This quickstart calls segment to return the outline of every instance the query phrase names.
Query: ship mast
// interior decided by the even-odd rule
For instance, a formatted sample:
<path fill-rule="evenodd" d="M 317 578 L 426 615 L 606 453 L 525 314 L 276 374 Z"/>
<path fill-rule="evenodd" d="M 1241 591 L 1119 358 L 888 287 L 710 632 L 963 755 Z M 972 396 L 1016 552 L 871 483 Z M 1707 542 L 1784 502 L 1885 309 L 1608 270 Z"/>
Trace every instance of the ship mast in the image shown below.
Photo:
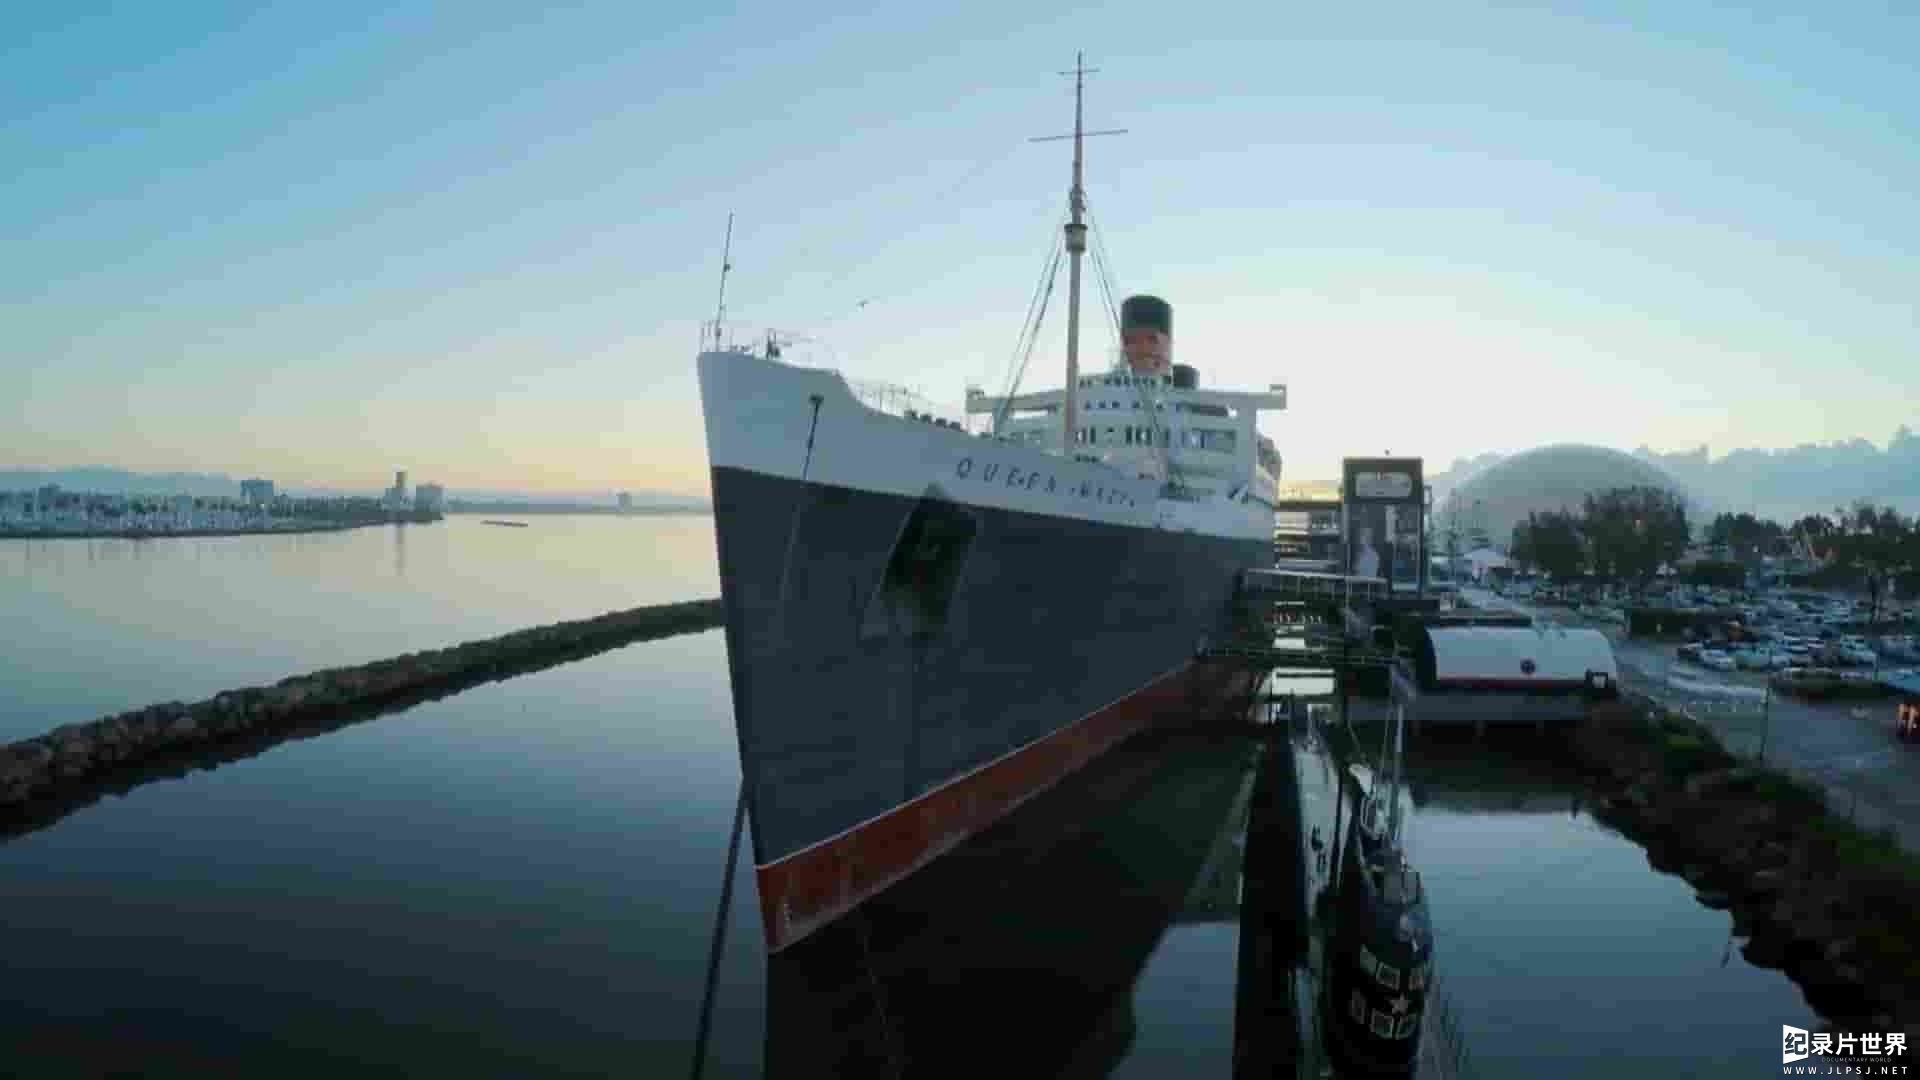
<path fill-rule="evenodd" d="M 713 347 L 716 352 L 723 348 L 722 336 L 723 330 L 725 289 L 727 276 L 731 269 L 730 256 L 731 231 L 735 215 L 730 211 L 728 220 L 723 248 L 723 264 L 720 276 L 716 316 L 713 325 Z"/>
<path fill-rule="evenodd" d="M 1066 452 L 1071 456 L 1077 425 L 1078 348 L 1079 338 L 1081 263 L 1086 247 L 1086 227 L 1082 219 L 1084 208 L 1083 165 L 1083 114 L 1084 52 L 1076 54 L 1075 83 L 1075 122 L 1069 223 L 1065 227 L 1066 246 L 1070 257 L 1069 294 L 1064 419 Z"/>
<path fill-rule="evenodd" d="M 1063 447 L 1065 453 L 1072 455 L 1077 427 L 1077 400 L 1081 259 L 1086 250 L 1087 227 L 1083 220 L 1085 201 L 1083 182 L 1083 138 L 1092 136 L 1122 134 L 1124 129 L 1087 132 L 1083 130 L 1083 104 L 1084 76 L 1099 71 L 1084 67 L 1084 52 L 1076 53 L 1076 68 L 1061 74 L 1075 77 L 1075 126 L 1071 136 L 1049 136 L 1029 140 L 1036 142 L 1072 137 L 1074 146 L 1070 195 L 1070 221 L 1065 227 L 1066 248 L 1070 256 L 1070 282 L 1067 331 L 1067 365 L 1065 385 Z"/>

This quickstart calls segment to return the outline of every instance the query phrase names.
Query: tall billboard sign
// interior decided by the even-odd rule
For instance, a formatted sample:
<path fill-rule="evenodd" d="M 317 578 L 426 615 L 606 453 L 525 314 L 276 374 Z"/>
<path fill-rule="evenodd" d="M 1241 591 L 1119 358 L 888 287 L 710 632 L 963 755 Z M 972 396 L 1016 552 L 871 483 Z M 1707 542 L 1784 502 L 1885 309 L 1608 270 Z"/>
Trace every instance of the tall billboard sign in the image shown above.
<path fill-rule="evenodd" d="M 1346 458 L 1343 463 L 1342 495 L 1347 574 L 1387 580 L 1394 592 L 1423 596 L 1427 578 L 1424 539 L 1425 494 L 1422 458 Z"/>

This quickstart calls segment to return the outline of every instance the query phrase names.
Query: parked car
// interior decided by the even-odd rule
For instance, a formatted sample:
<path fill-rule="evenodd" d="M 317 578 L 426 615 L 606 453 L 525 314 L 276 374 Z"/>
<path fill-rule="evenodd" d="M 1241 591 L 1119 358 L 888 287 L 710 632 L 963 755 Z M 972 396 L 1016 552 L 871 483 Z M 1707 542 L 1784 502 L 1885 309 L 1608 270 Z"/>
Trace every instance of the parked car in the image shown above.
<path fill-rule="evenodd" d="M 1724 671 L 1732 671 L 1736 669 L 1736 664 L 1732 656 L 1725 652 L 1716 650 L 1703 650 L 1700 655 L 1700 664 L 1715 670 Z"/>
<path fill-rule="evenodd" d="M 1871 666 L 1877 664 L 1878 658 L 1872 650 L 1862 645 L 1841 645 L 1838 650 L 1840 659 L 1845 662 L 1865 666 Z"/>
<path fill-rule="evenodd" d="M 1814 667 L 1792 667 L 1775 674 L 1771 681 L 1774 687 L 1784 692 L 1817 696 L 1831 691 L 1841 684 L 1838 672 L 1831 669 Z"/>

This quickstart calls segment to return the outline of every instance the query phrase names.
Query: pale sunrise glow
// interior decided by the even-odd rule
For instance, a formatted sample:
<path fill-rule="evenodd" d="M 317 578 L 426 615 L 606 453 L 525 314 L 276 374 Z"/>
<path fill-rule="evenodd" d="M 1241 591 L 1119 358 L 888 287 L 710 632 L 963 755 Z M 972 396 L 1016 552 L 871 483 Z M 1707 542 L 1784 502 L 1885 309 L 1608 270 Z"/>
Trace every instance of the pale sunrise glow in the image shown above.
<path fill-rule="evenodd" d="M 1029 5 L 992 3 L 950 13 L 907 8 L 839 17 L 771 4 L 722 15 L 604 3 L 550 12 L 507 5 L 149 9 L 83 18 L 60 6 L 20 14 L 0 50 L 10 72 L 0 147 L 14 174 L 0 217 L 10 256 L 1 270 L 0 465 L 214 470 L 272 475 L 285 484 L 377 488 L 397 466 L 460 489 L 707 491 L 705 448 L 693 367 L 701 320 L 711 317 L 726 214 L 738 212 L 729 311 L 745 333 L 772 326 L 811 340 L 794 354 L 957 402 L 969 380 L 999 388 L 1067 188 L 1068 144 L 1025 141 L 1072 127 L 1070 84 L 1054 74 L 1088 53 L 1088 126 L 1129 132 L 1088 142 L 1088 197 L 1122 291 L 1155 292 L 1174 305 L 1174 355 L 1212 386 L 1289 384 L 1290 411 L 1264 420 L 1294 483 L 1333 479 L 1346 454 L 1418 454 L 1434 462 L 1555 442 L 1725 450 L 1860 437 L 1880 443 L 1920 413 L 1911 282 L 1920 279 L 1920 229 L 1909 210 L 1920 157 L 1919 80 L 1905 52 L 1920 26 L 1907 11 L 1767 19 L 1647 3 L 1616 16 L 1412 6 L 1393 14 L 1226 4 L 1195 20 L 1144 3 L 1041 16 Z M 1059 384 L 1063 319 L 1056 305 L 1024 386 Z M 1091 279 L 1086 343 L 1102 353 L 1113 341 Z"/>

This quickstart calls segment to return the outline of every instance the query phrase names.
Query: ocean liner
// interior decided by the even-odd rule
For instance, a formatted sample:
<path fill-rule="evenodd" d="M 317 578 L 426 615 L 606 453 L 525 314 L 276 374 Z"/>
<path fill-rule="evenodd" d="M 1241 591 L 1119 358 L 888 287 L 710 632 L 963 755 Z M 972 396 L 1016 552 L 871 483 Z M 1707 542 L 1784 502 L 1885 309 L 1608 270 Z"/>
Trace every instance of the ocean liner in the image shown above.
<path fill-rule="evenodd" d="M 1080 275 L 1088 240 L 1082 172 L 1084 67 L 1076 66 L 1072 183 L 1063 241 L 1069 272 L 1066 377 L 1060 390 L 993 396 L 969 389 L 964 420 L 936 419 L 831 371 L 788 362 L 772 334 L 761 351 L 725 344 L 718 315 L 698 356 L 733 701 L 767 948 L 776 952 L 841 916 L 1140 730 L 1247 687 L 1247 671 L 1199 657 L 1209 637 L 1225 630 L 1241 570 L 1271 563 L 1280 456 L 1255 425 L 1259 411 L 1285 409 L 1284 385 L 1250 393 L 1201 389 L 1195 368 L 1171 363 L 1172 307 L 1154 296 L 1131 296 L 1118 309 L 1121 348 L 1111 371 L 1079 371 Z"/>

